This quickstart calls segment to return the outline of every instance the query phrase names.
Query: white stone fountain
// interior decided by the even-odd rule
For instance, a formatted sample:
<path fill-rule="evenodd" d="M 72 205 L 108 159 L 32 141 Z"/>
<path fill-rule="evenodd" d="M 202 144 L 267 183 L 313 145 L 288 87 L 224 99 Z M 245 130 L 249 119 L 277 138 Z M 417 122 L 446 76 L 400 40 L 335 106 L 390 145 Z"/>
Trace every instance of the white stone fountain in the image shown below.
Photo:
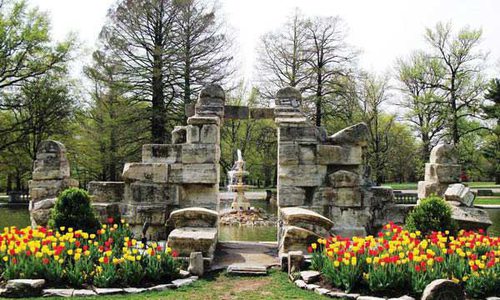
<path fill-rule="evenodd" d="M 228 173 L 229 180 L 228 187 L 228 192 L 236 192 L 231 207 L 234 210 L 240 210 L 242 211 L 250 209 L 250 204 L 248 200 L 245 196 L 245 191 L 248 186 L 244 184 L 243 179 L 249 173 L 245 169 L 245 162 L 242 157 L 241 150 L 237 149 L 237 160 L 234 164 L 232 168 Z"/>

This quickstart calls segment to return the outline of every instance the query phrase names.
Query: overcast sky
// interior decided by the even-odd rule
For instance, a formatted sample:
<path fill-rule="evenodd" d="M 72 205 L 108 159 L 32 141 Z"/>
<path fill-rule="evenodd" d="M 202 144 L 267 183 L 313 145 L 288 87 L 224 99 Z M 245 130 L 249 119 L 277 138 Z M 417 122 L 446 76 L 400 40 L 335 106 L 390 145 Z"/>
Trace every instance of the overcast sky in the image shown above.
<path fill-rule="evenodd" d="M 500 1 L 492 0 L 420 0 L 416 1 L 394 0 L 259 0 L 220 0 L 222 11 L 227 23 L 235 30 L 238 46 L 238 59 L 241 63 L 241 73 L 248 77 L 252 74 L 258 40 L 262 34 L 281 25 L 297 6 L 306 15 L 340 16 L 347 24 L 349 29 L 348 42 L 361 50 L 360 65 L 366 70 L 383 73 L 391 70 L 397 57 L 408 55 L 412 50 L 424 48 L 423 34 L 426 27 L 435 25 L 439 21 L 452 22 L 455 28 L 469 25 L 474 28 L 483 28 L 483 36 L 482 49 L 490 51 L 489 63 L 491 67 L 488 71 L 490 75 L 500 76 L 500 68 L 498 64 L 500 57 Z M 100 30 L 105 20 L 108 9 L 115 0 L 30 0 L 33 4 L 48 12 L 51 17 L 54 37 L 61 39 L 70 31 L 76 32 L 84 45 L 91 49 L 94 45 Z"/>

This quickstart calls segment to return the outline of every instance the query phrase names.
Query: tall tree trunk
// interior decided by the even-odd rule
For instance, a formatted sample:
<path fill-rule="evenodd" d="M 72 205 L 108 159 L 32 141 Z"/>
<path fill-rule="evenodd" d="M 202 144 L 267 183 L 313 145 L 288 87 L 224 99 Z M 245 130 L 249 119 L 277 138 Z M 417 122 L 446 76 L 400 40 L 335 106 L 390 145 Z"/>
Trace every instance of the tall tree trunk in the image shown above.
<path fill-rule="evenodd" d="M 163 86 L 164 86 L 163 79 L 163 62 L 161 52 L 163 48 L 161 44 L 157 44 L 155 52 L 153 56 L 154 69 L 152 79 L 152 129 L 152 142 L 154 143 L 161 144 L 165 143 L 166 131 L 165 125 L 166 121 L 166 117 Z M 159 35 L 156 40 L 161 41 L 161 37 Z"/>

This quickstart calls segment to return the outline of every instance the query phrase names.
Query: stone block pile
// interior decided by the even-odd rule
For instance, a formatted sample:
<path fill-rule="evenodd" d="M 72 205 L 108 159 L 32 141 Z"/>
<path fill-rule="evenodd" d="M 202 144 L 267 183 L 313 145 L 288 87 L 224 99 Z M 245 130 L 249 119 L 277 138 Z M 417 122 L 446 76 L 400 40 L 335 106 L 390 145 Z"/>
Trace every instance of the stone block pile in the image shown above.
<path fill-rule="evenodd" d="M 33 227 L 38 225 L 43 226 L 47 225 L 50 215 L 51 208 L 54 207 L 57 196 L 63 191 L 68 188 L 74 187 L 78 187 L 78 181 L 70 178 L 70 166 L 66 156 L 66 150 L 63 144 L 58 141 L 47 140 L 40 143 L 37 152 L 32 175 L 32 180 L 29 181 L 29 190 L 31 200 L 29 206 L 31 222 Z"/>
<path fill-rule="evenodd" d="M 372 231 L 374 215 L 383 208 L 384 204 L 392 199 L 392 193 L 391 189 L 386 189 L 388 197 L 380 200 L 374 196 L 368 177 L 367 170 L 364 166 L 364 149 L 367 145 L 368 131 L 366 124 L 362 123 L 346 128 L 329 137 L 326 131 L 309 123 L 301 110 L 301 94 L 293 88 L 284 88 L 278 92 L 276 97 L 275 118 L 278 128 L 278 199 L 280 208 L 293 207 L 300 207 L 312 210 L 334 221 L 333 232 L 344 236 L 365 235 Z"/>

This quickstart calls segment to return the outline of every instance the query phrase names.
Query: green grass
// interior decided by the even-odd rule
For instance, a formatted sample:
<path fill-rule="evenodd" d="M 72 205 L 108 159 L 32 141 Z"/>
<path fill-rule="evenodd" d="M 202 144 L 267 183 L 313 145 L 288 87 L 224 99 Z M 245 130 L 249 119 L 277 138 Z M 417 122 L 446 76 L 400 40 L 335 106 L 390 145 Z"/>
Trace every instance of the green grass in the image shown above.
<path fill-rule="evenodd" d="M 292 283 L 287 280 L 287 274 L 283 272 L 273 271 L 270 276 L 260 277 L 237 277 L 229 276 L 224 273 L 214 274 L 206 278 L 199 280 L 190 286 L 181 288 L 177 290 L 171 290 L 160 292 L 150 292 L 133 295 L 120 295 L 79 298 L 81 297 L 72 297 L 71 299 L 80 299 L 84 300 L 95 299 L 103 300 L 112 299 L 136 299 L 189 300 L 203 299 L 204 300 L 227 299 L 235 300 L 280 299 L 299 299 L 312 300 L 331 299 L 324 296 L 320 296 L 312 291 L 301 290 Z M 43 299 L 41 298 L 29 298 L 32 299 Z"/>
<path fill-rule="evenodd" d="M 477 197 L 474 202 L 475 205 L 500 205 L 500 197 Z"/>
<path fill-rule="evenodd" d="M 387 183 L 382 185 L 386 186 L 390 186 L 395 190 L 416 190 L 417 188 L 417 183 Z M 472 188 L 476 188 L 475 189 L 479 188 L 483 189 L 494 188 L 499 188 L 500 190 L 500 185 L 497 185 L 493 182 L 467 182 L 465 184 Z"/>

